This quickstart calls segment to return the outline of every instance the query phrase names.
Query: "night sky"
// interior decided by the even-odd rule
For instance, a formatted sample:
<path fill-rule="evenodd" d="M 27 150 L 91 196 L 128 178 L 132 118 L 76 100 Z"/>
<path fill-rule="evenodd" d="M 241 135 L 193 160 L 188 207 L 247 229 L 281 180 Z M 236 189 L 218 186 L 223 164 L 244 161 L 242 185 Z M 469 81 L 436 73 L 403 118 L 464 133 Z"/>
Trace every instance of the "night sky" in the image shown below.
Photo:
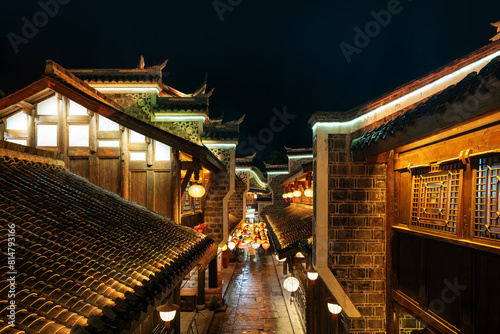
<path fill-rule="evenodd" d="M 240 142 L 247 141 L 248 135 L 258 137 L 259 132 L 269 127 L 276 110 L 282 113 L 285 107 L 290 116 L 284 129 L 276 133 L 264 149 L 258 144 L 258 160 L 272 161 L 271 153 L 276 150 L 284 152 L 283 144 L 290 147 L 310 147 L 312 134 L 308 120 L 315 111 L 345 111 L 380 95 L 487 44 L 497 31 L 488 24 L 500 20 L 500 2 L 480 0 L 472 1 L 448 0 L 436 2 L 424 0 L 378 1 L 259 1 L 241 0 L 201 1 L 108 1 L 58 0 L 58 8 L 50 6 L 52 17 L 40 13 L 44 3 L 52 3 L 57 0 L 8 2 L 0 13 L 0 28 L 1 66 L 0 89 L 9 94 L 40 78 L 43 73 L 45 59 L 52 59 L 67 68 L 136 68 L 141 55 L 145 56 L 146 66 L 157 65 L 169 58 L 163 82 L 177 89 L 189 93 L 197 90 L 207 72 L 209 88 L 217 88 L 211 100 L 210 115 L 215 118 L 224 112 L 224 121 L 234 120 L 246 114 L 246 119 L 241 127 Z M 355 41 L 355 27 L 366 33 L 367 23 L 370 30 L 370 41 Z M 383 10 L 391 16 L 379 16 L 385 26 L 370 24 L 375 19 L 372 12 L 379 13 Z M 23 25 L 37 21 L 40 27 L 23 35 Z M 349 64 L 340 46 L 352 46 Z"/>

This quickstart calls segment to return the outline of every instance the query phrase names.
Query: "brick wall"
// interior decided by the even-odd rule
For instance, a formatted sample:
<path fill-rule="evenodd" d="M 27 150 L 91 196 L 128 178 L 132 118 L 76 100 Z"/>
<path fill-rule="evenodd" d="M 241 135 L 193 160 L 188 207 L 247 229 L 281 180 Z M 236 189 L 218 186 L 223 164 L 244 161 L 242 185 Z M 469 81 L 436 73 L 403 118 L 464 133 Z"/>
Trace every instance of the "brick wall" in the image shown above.
<path fill-rule="evenodd" d="M 350 139 L 345 135 L 329 135 L 329 177 L 328 181 L 329 189 L 328 193 L 329 213 L 329 266 L 361 314 L 361 318 L 350 320 L 350 333 L 380 333 L 385 332 L 385 227 L 386 166 L 382 164 L 353 163 L 350 156 L 349 149 Z"/>
<path fill-rule="evenodd" d="M 243 206 L 243 200 L 244 196 L 247 186 L 245 182 L 236 177 L 235 180 L 235 191 L 231 197 L 229 203 L 229 213 L 233 215 L 240 220 L 243 219 L 246 212 Z M 230 231 L 236 226 L 229 226 L 229 231 Z"/>
<path fill-rule="evenodd" d="M 215 177 L 215 181 L 206 197 L 206 204 L 204 212 L 204 221 L 206 224 L 207 230 L 207 234 L 214 239 L 216 244 L 222 241 L 223 237 L 223 199 L 229 190 L 229 175 L 220 171 Z"/>

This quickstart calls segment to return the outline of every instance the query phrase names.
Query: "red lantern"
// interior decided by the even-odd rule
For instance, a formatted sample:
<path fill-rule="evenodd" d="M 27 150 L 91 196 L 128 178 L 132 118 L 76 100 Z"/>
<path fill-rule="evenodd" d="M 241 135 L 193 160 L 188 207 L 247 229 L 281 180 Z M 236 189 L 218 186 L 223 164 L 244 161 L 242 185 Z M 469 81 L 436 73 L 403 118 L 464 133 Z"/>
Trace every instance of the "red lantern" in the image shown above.
<path fill-rule="evenodd" d="M 265 250 L 269 249 L 270 245 L 270 243 L 266 241 L 261 244 L 263 245 L 261 245 L 264 250 Z"/>
<path fill-rule="evenodd" d="M 241 249 L 245 249 L 248 245 L 245 241 L 243 241 L 237 246 Z"/>

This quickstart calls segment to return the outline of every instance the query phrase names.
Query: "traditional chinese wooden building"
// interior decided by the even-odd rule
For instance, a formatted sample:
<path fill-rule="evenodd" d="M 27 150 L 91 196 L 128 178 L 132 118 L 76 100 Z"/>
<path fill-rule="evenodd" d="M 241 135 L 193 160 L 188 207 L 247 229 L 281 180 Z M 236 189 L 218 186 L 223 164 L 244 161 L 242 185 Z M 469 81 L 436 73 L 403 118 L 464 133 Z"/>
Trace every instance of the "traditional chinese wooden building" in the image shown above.
<path fill-rule="evenodd" d="M 500 274 L 498 184 L 500 136 L 500 41 L 496 41 L 472 53 L 359 107 L 344 113 L 315 113 L 310 120 L 313 130 L 314 220 L 312 257 L 314 266 L 342 309 L 350 333 L 495 333 L 500 327 L 499 319 L 491 315 L 500 308 L 500 295 L 494 285 Z"/>
<path fill-rule="evenodd" d="M 236 174 L 235 148 L 238 142 L 239 125 L 243 119 L 223 124 L 221 119 L 210 119 L 208 109 L 211 92 L 206 92 L 206 82 L 192 94 L 183 93 L 163 83 L 162 71 L 165 64 L 148 68 L 141 63 L 138 69 L 110 69 L 68 70 L 52 61 L 47 61 L 45 76 L 38 81 L 0 100 L 0 140 L 34 149 L 57 153 L 65 168 L 98 186 L 172 220 L 178 224 L 204 231 L 215 243 L 196 264 L 195 271 L 199 277 L 196 291 L 198 304 L 202 304 L 213 295 L 221 297 L 222 285 L 220 270 L 220 247 L 226 243 L 230 230 L 244 218 L 244 197 L 248 187 Z M 204 187 L 205 193 L 201 198 L 189 196 L 190 187 L 197 183 Z M 205 276 L 209 283 L 205 289 Z"/>

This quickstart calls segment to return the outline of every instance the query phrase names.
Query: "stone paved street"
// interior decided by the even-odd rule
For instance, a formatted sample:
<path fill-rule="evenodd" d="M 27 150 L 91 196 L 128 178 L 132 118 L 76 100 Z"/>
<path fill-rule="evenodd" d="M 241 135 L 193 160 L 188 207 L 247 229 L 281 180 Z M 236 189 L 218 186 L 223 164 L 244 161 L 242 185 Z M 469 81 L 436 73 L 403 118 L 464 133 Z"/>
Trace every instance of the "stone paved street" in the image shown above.
<path fill-rule="evenodd" d="M 242 333 L 277 333 L 281 334 L 290 333 L 294 333 L 279 283 L 276 271 L 270 254 L 258 253 L 250 259 L 249 256 L 239 263 L 226 294 L 226 302 L 228 306 L 217 333 L 223 334 Z"/>

